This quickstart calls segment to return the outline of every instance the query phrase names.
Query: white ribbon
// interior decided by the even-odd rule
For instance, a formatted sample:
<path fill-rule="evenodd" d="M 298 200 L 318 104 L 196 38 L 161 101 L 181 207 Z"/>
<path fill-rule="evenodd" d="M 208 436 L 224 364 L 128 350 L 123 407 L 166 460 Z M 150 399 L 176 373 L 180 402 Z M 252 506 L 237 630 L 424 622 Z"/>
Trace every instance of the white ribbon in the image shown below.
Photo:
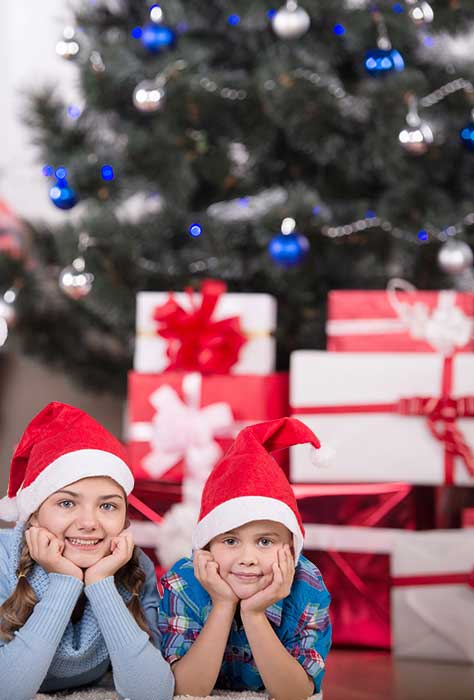
<path fill-rule="evenodd" d="M 456 304 L 456 292 L 449 290 L 443 290 L 439 292 L 437 305 L 431 314 L 427 305 L 420 302 L 410 304 L 400 301 L 397 296 L 397 290 L 413 293 L 417 291 L 415 287 L 403 279 L 394 278 L 387 284 L 387 290 L 389 301 L 399 317 L 405 325 L 413 338 L 425 340 L 436 350 L 444 355 L 451 355 L 457 347 L 461 347 L 467 344 L 473 335 L 473 323 Z"/>
<path fill-rule="evenodd" d="M 416 292 L 416 288 L 404 279 L 394 278 L 387 284 L 387 294 L 390 303 L 397 315 L 398 319 L 368 319 L 328 320 L 326 327 L 328 336 L 334 336 L 380 334 L 395 334 L 407 331 L 412 338 L 426 341 L 437 351 L 444 355 L 451 355 L 455 349 L 465 346 L 473 336 L 474 326 L 474 319 L 466 315 L 456 304 L 456 292 L 449 290 L 440 290 L 436 308 L 431 312 L 426 304 L 419 302 L 412 304 L 400 301 L 397 295 L 397 291 Z"/>
<path fill-rule="evenodd" d="M 149 398 L 156 412 L 150 424 L 141 423 L 131 424 L 131 440 L 149 439 L 151 451 L 143 460 L 143 464 L 153 478 L 159 478 L 169 469 L 180 461 L 184 459 L 187 479 L 203 484 L 211 470 L 222 454 L 222 450 L 213 437 L 233 427 L 233 414 L 229 404 L 220 401 L 200 409 L 201 388 L 202 380 L 200 373 L 191 373 L 184 376 L 182 388 L 185 400 L 183 402 L 176 391 L 167 385 L 160 387 Z"/>

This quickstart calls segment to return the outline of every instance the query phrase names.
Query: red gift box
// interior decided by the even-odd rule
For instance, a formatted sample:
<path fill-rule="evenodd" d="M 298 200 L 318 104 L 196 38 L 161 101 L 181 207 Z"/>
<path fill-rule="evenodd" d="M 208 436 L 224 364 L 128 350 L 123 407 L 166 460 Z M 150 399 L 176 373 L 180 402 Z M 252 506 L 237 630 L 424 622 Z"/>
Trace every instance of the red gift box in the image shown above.
<path fill-rule="evenodd" d="M 333 627 L 333 645 L 391 648 L 390 609 L 390 558 L 391 532 L 401 529 L 406 530 L 431 527 L 433 522 L 432 490 L 401 483 L 293 485 L 306 531 L 304 554 L 319 567 L 331 596 L 330 616 Z M 351 544 L 351 531 L 357 532 L 359 544 Z M 362 549 L 359 545 L 365 531 L 370 537 Z"/>
<path fill-rule="evenodd" d="M 406 282 L 396 280 L 387 290 L 334 290 L 328 295 L 327 350 L 345 352 L 432 352 L 437 349 L 448 355 L 454 350 L 465 352 L 474 350 L 474 295 L 450 291 L 418 291 Z"/>
<path fill-rule="evenodd" d="M 465 528 L 470 528 L 474 527 L 474 508 L 466 508 L 462 510 L 462 527 Z"/>
<path fill-rule="evenodd" d="M 281 417 L 289 414 L 288 395 L 288 373 L 274 373 L 267 375 L 200 375 L 199 392 L 191 399 L 197 405 L 189 406 L 196 412 L 190 417 L 194 421 L 191 430 L 202 430 L 201 421 L 213 420 L 224 404 L 231 415 L 231 422 L 226 428 L 213 431 L 205 425 L 204 432 L 207 440 L 211 434 L 212 441 L 218 445 L 222 452 L 228 448 L 236 434 L 245 425 Z M 181 408 L 176 402 L 182 402 L 184 412 L 190 399 L 186 393 L 186 383 L 192 376 L 183 372 L 168 372 L 160 374 L 140 374 L 130 371 L 128 380 L 129 428 L 129 454 L 135 478 L 148 480 L 154 478 L 147 465 L 153 452 L 153 435 L 157 428 L 156 420 L 160 415 L 160 410 L 168 410 L 161 401 L 159 409 L 155 399 L 157 390 L 166 387 L 166 402 L 170 391 L 174 396 L 170 401 L 170 432 L 188 432 L 188 427 L 173 420 Z M 175 450 L 177 458 L 174 464 L 160 473 L 158 479 L 167 481 L 182 482 L 186 459 L 184 446 L 181 455 Z M 287 471 L 287 455 L 283 455 L 281 464 Z M 210 451 L 217 461 L 219 453 Z M 208 443 L 204 440 L 203 449 L 208 449 Z"/>

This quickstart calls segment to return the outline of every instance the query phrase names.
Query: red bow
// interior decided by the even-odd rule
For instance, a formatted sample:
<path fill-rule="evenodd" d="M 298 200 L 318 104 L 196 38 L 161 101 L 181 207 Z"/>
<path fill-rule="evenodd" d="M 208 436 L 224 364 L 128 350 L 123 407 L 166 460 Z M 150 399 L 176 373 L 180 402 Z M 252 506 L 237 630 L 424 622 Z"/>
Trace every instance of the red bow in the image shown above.
<path fill-rule="evenodd" d="M 239 317 L 235 316 L 216 321 L 211 318 L 221 295 L 226 292 L 226 284 L 216 280 L 204 280 L 201 290 L 202 300 L 200 306 L 195 303 L 192 288 L 185 289 L 190 301 L 191 311 L 186 310 L 179 305 L 171 293 L 167 302 L 154 310 L 153 318 L 158 324 L 157 333 L 168 341 L 167 356 L 170 361 L 167 370 L 198 371 L 204 374 L 213 373 L 228 373 L 233 365 L 237 362 L 239 353 L 246 340 L 241 328 Z"/>

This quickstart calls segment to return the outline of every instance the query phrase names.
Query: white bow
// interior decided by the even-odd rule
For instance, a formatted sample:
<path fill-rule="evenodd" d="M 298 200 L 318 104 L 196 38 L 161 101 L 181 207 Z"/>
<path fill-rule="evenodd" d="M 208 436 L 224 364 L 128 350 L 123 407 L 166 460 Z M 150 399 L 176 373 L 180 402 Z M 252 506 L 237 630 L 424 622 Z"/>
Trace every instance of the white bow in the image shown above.
<path fill-rule="evenodd" d="M 472 336 L 473 330 L 473 323 L 456 304 L 456 293 L 449 290 L 440 291 L 438 295 L 438 303 L 432 314 L 426 305 L 421 302 L 417 302 L 413 305 L 400 301 L 396 294 L 397 290 L 409 292 L 415 292 L 416 288 L 403 279 L 396 278 L 389 281 L 387 288 L 388 296 L 391 304 L 399 317 L 406 326 L 410 334 L 413 338 L 426 340 L 431 346 L 443 355 L 450 355 L 459 347 L 466 345 Z"/>
<path fill-rule="evenodd" d="M 186 374 L 183 380 L 183 393 L 186 401 L 182 401 L 176 391 L 167 385 L 161 387 L 151 395 L 150 400 L 157 412 L 152 420 L 150 444 L 152 450 L 144 459 L 144 466 L 154 478 L 159 478 L 169 469 L 181 460 L 185 461 L 186 479 L 203 484 L 211 470 L 222 454 L 222 450 L 214 438 L 230 428 L 233 423 L 233 413 L 228 403 L 218 402 L 200 409 L 201 386 L 202 380 L 200 373 Z"/>

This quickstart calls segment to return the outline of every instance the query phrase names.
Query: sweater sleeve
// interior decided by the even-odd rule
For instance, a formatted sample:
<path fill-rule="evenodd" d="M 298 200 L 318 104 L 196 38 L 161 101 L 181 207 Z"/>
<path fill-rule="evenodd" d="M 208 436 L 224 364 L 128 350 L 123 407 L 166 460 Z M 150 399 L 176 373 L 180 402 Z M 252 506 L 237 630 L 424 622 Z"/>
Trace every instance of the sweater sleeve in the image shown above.
<path fill-rule="evenodd" d="M 132 700 L 172 700 L 174 687 L 174 677 L 168 664 L 163 658 L 160 650 L 150 640 L 149 635 L 140 628 L 127 608 L 115 585 L 114 578 L 111 576 L 85 587 L 84 591 L 90 602 L 108 649 L 112 665 L 115 688 L 122 696 Z M 146 568 L 147 580 L 141 602 L 152 632 L 153 638 L 157 639 L 158 631 L 153 629 L 153 618 L 159 603 L 159 599 L 154 572 Z"/>
<path fill-rule="evenodd" d="M 0 639 L 0 684 L 2 700 L 30 700 L 38 691 L 47 673 L 75 606 L 83 588 L 83 583 L 74 577 L 60 574 L 50 574 L 48 587 L 42 598 L 35 606 L 30 616 L 21 629 L 17 631 L 11 641 Z M 11 595 L 7 588 L 1 560 L 2 553 L 0 547 L 0 604 Z"/>

